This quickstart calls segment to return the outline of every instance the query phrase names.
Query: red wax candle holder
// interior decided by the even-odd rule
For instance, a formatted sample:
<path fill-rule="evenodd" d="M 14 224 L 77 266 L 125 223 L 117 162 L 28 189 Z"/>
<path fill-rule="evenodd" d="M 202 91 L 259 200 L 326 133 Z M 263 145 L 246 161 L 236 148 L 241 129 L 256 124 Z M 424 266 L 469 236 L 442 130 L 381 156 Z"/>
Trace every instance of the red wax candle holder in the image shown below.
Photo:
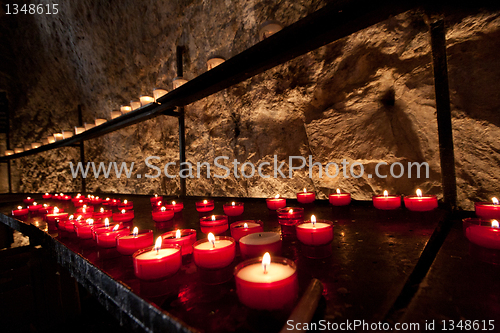
<path fill-rule="evenodd" d="M 176 273 L 180 268 L 182 264 L 182 258 L 180 246 L 173 244 L 162 245 L 162 247 L 158 251 L 154 250 L 154 247 L 150 247 L 138 251 L 133 254 L 134 273 L 139 279 L 146 280 L 154 280 L 163 279 Z"/>
<path fill-rule="evenodd" d="M 310 258 L 322 258 L 330 256 L 332 253 L 332 248 L 331 243 L 333 239 L 333 222 L 326 220 L 317 220 L 314 224 L 310 221 L 305 221 L 296 225 L 296 229 L 297 239 L 301 242 L 303 255 Z"/>
<path fill-rule="evenodd" d="M 104 223 L 98 223 L 94 224 L 82 223 L 81 222 L 76 224 L 73 222 L 74 229 L 76 233 L 78 238 L 83 239 L 92 239 L 94 230 L 98 228 L 104 227 Z"/>
<path fill-rule="evenodd" d="M 97 235 L 103 233 L 107 232 L 112 231 L 115 226 L 116 228 L 116 225 L 111 225 L 106 226 L 104 222 L 104 226 L 101 226 L 93 229 L 92 239 L 97 240 Z M 123 223 L 118 223 L 119 226 L 117 230 L 125 229 Z M 81 221 L 75 221 L 75 226 L 82 223 Z"/>
<path fill-rule="evenodd" d="M 433 210 L 438 207 L 438 203 L 436 195 L 421 195 L 423 196 L 414 195 L 404 196 L 404 203 L 406 208 L 412 211 L 429 211 Z"/>
<path fill-rule="evenodd" d="M 132 210 L 133 208 L 133 203 L 132 201 L 128 201 L 125 203 L 126 202 L 121 202 L 117 204 L 117 208 L 120 210 L 124 209 L 127 210 Z"/>
<path fill-rule="evenodd" d="M 351 200 L 351 195 L 352 194 L 348 193 L 336 192 L 338 193 L 333 193 L 329 195 L 329 201 L 331 205 L 336 206 L 346 206 L 350 204 Z"/>
<path fill-rule="evenodd" d="M 112 214 L 112 220 L 115 222 L 119 222 L 126 223 L 131 222 L 134 218 L 134 211 L 132 210 L 127 210 L 118 212 Z"/>
<path fill-rule="evenodd" d="M 84 208 L 83 205 L 82 206 L 77 208 L 76 211 L 78 213 L 85 213 L 94 212 L 94 206 L 90 205 L 86 205 Z"/>
<path fill-rule="evenodd" d="M 163 200 L 163 196 L 154 196 L 150 198 L 150 202 L 152 207 L 153 207 L 158 203 L 156 202 L 161 202 Z"/>
<path fill-rule="evenodd" d="M 500 205 L 498 204 L 494 204 L 490 202 L 476 202 L 475 205 L 475 212 L 477 216 L 482 218 L 485 219 L 500 219 Z"/>
<path fill-rule="evenodd" d="M 38 204 L 36 205 L 34 205 L 28 206 L 28 209 L 31 214 L 36 214 L 34 215 L 38 214 L 39 210 L 44 207 L 42 206 L 44 205 Z"/>
<path fill-rule="evenodd" d="M 34 201 L 34 199 L 29 197 L 25 199 L 23 199 L 23 202 L 27 205 L 31 205 Z"/>
<path fill-rule="evenodd" d="M 71 200 L 71 196 L 67 195 L 62 195 L 64 196 L 60 196 L 60 200 L 65 201 L 69 201 Z"/>
<path fill-rule="evenodd" d="M 214 201 L 212 200 L 204 200 L 195 203 L 196 207 L 196 210 L 199 212 L 205 212 L 212 211 L 214 208 Z"/>
<path fill-rule="evenodd" d="M 77 199 L 72 199 L 75 201 L 72 201 L 75 208 L 76 207 L 82 207 L 84 205 L 88 205 L 88 203 L 89 203 L 87 199 L 82 197 L 83 198 Z"/>
<path fill-rule="evenodd" d="M 75 215 L 76 217 L 80 216 L 81 218 L 79 219 L 84 220 L 94 217 L 93 216 L 93 212 L 84 212 L 86 213 L 81 212 L 80 213 L 76 213 Z"/>
<path fill-rule="evenodd" d="M 233 202 L 231 203 L 227 203 L 223 204 L 223 208 L 224 212 L 227 216 L 237 216 L 241 215 L 244 211 L 244 203 L 242 202 Z"/>
<path fill-rule="evenodd" d="M 276 210 L 280 208 L 286 207 L 286 199 L 284 198 L 270 198 L 266 199 L 266 202 L 268 209 L 272 210 Z"/>
<path fill-rule="evenodd" d="M 171 209 L 175 212 L 173 213 L 177 213 L 183 210 L 184 206 L 182 202 L 178 202 L 174 201 L 172 203 L 163 205 L 166 209 Z"/>
<path fill-rule="evenodd" d="M 22 218 L 26 217 L 29 213 L 29 209 L 27 208 L 22 208 L 20 205 L 17 210 L 12 210 L 12 215 L 15 217 Z"/>
<path fill-rule="evenodd" d="M 116 247 L 117 245 L 117 237 L 125 235 L 128 235 L 130 232 L 130 227 L 126 227 L 126 228 L 121 229 L 113 231 L 113 230 L 107 232 L 97 233 L 95 234 L 97 245 L 104 248 L 109 248 Z"/>
<path fill-rule="evenodd" d="M 296 301 L 298 294 L 298 279 L 296 270 L 296 266 L 293 261 L 285 258 L 277 257 L 271 257 L 271 263 L 266 267 L 267 274 L 264 274 L 262 263 L 262 258 L 255 258 L 244 261 L 235 267 L 234 274 L 237 294 L 241 303 L 251 308 L 261 310 L 274 310 L 291 309 Z"/>
<path fill-rule="evenodd" d="M 373 204 L 375 208 L 382 210 L 391 210 L 398 209 L 401 205 L 401 197 L 397 195 L 374 195 L 372 198 Z"/>
<path fill-rule="evenodd" d="M 229 281 L 232 276 L 231 264 L 235 257 L 235 243 L 234 238 L 222 236 L 215 236 L 215 249 L 212 243 L 207 239 L 203 239 L 198 241 L 193 244 L 193 258 L 199 272 L 201 281 L 206 284 L 214 285 L 223 283 Z"/>
<path fill-rule="evenodd" d="M 281 255 L 281 250 L 282 242 L 280 234 L 275 232 L 260 232 L 247 235 L 239 239 L 239 244 L 241 255 L 245 258 L 250 258 L 262 256 L 268 251 L 271 255 Z"/>
<path fill-rule="evenodd" d="M 112 218 L 112 216 L 113 214 L 111 210 L 99 210 L 98 212 L 94 212 L 92 216 L 93 216 L 94 219 L 100 219 L 102 220 L 106 218 Z"/>
<path fill-rule="evenodd" d="M 180 229 L 180 236 L 181 237 L 177 238 L 177 230 L 167 232 L 161 235 L 162 239 L 162 244 L 176 244 L 181 246 L 181 251 L 183 256 L 190 254 L 194 251 L 192 246 L 196 241 L 196 229 Z"/>
<path fill-rule="evenodd" d="M 55 224 L 56 220 L 57 219 L 61 220 L 62 219 L 67 219 L 68 217 L 68 213 L 63 212 L 60 209 L 58 213 L 51 213 L 46 215 L 46 219 L 47 223 L 50 223 Z"/>
<path fill-rule="evenodd" d="M 220 234 L 225 232 L 228 228 L 228 217 L 225 215 L 211 215 L 209 216 L 205 216 L 200 218 L 200 223 L 201 231 L 206 234 L 210 233 L 216 234 Z"/>
<path fill-rule="evenodd" d="M 277 210 L 278 220 L 281 226 L 282 233 L 288 235 L 295 234 L 295 225 L 300 222 L 304 221 L 304 209 L 299 207 L 285 207 Z"/>
<path fill-rule="evenodd" d="M 463 220 L 463 230 L 465 235 L 469 241 L 469 251 L 471 256 L 481 261 L 497 265 L 500 265 L 500 226 L 497 220 L 474 218 L 467 218 Z"/>
<path fill-rule="evenodd" d="M 116 207 L 118 205 L 119 201 L 120 200 L 114 199 L 105 198 L 107 199 L 105 200 L 103 200 L 102 205 L 112 207 Z"/>
<path fill-rule="evenodd" d="M 52 198 L 52 195 L 48 193 L 45 193 L 42 197 L 42 198 L 47 200 Z"/>
<path fill-rule="evenodd" d="M 117 251 L 123 255 L 131 255 L 137 251 L 152 246 L 154 242 L 154 236 L 152 230 L 146 229 L 148 230 L 139 230 L 135 237 L 132 233 L 128 235 L 121 235 L 117 237 Z"/>
<path fill-rule="evenodd" d="M 165 222 L 171 220 L 174 216 L 175 213 L 173 209 L 166 209 L 165 207 L 165 210 L 161 210 L 153 211 L 152 213 L 152 217 L 153 221 L 158 222 Z"/>
<path fill-rule="evenodd" d="M 76 232 L 75 227 L 74 220 L 73 220 L 68 219 L 59 223 L 60 230 L 61 229 L 67 232 L 72 233 Z M 93 236 L 89 237 L 92 238 L 92 237 Z"/>
<path fill-rule="evenodd" d="M 231 236 L 238 242 L 240 238 L 253 233 L 263 232 L 263 222 L 259 220 L 244 220 L 235 222 L 230 225 Z M 247 227 L 244 227 L 246 223 Z"/>
<path fill-rule="evenodd" d="M 311 192 L 303 191 L 305 192 L 301 192 L 297 193 L 297 200 L 298 202 L 303 204 L 307 204 L 311 203 L 315 201 L 315 192 Z"/>

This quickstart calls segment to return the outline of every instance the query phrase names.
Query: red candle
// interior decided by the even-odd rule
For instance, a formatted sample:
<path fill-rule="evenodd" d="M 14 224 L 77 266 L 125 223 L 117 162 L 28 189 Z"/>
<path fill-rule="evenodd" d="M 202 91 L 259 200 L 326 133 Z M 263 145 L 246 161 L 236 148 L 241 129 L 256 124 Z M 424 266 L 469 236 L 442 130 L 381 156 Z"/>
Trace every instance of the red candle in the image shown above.
<path fill-rule="evenodd" d="M 88 206 L 85 204 L 75 210 L 77 211 L 75 212 L 80 213 L 84 213 L 93 212 L 94 210 L 94 206 Z"/>
<path fill-rule="evenodd" d="M 101 219 L 101 220 L 105 218 L 111 218 L 112 216 L 112 211 L 110 210 L 105 210 L 105 209 L 101 207 L 99 211 L 93 213 L 93 218 L 96 219 Z"/>
<path fill-rule="evenodd" d="M 28 205 L 31 205 L 34 201 L 34 199 L 30 197 L 25 198 L 27 199 L 23 199 L 23 202 Z"/>
<path fill-rule="evenodd" d="M 173 244 L 161 245 L 161 237 L 158 237 L 157 241 L 154 247 L 152 247 L 137 251 L 133 255 L 134 274 L 140 279 L 149 280 L 163 279 L 176 273 L 180 268 L 182 264 L 182 257 L 180 247 L 181 246 Z"/>
<path fill-rule="evenodd" d="M 282 208 L 286 206 L 286 199 L 284 198 L 280 198 L 279 194 L 274 197 L 275 198 L 270 198 L 266 199 L 266 202 L 268 209 L 275 210 Z"/>
<path fill-rule="evenodd" d="M 263 256 L 267 252 L 274 255 L 277 255 L 281 253 L 281 247 L 282 243 L 280 234 L 275 232 L 258 232 L 260 233 L 255 233 L 242 237 L 239 241 L 239 245 L 242 256 L 247 258 Z"/>
<path fill-rule="evenodd" d="M 429 211 L 434 209 L 438 207 L 437 197 L 434 195 L 422 195 L 422 191 L 418 188 L 415 195 L 404 196 L 404 201 L 405 207 L 412 211 Z"/>
<path fill-rule="evenodd" d="M 212 200 L 204 200 L 202 201 L 196 202 L 196 210 L 199 212 L 205 212 L 212 211 L 214 208 L 214 201 Z"/>
<path fill-rule="evenodd" d="M 117 206 L 119 210 L 125 209 L 128 210 L 132 210 L 133 208 L 133 203 L 132 201 L 124 200 L 124 201 L 120 203 L 119 202 Z"/>
<path fill-rule="evenodd" d="M 231 264 L 235 256 L 235 242 L 233 238 L 224 236 L 214 236 L 211 232 L 207 239 L 203 239 L 198 241 L 193 244 L 193 258 L 196 265 L 203 268 L 212 269 L 222 268 Z"/>
<path fill-rule="evenodd" d="M 53 213 L 50 213 L 46 215 L 46 221 L 49 223 L 55 223 L 56 219 L 61 219 L 66 218 L 68 217 L 68 213 L 64 213 L 61 209 L 60 211 L 56 206 L 53 211 Z"/>
<path fill-rule="evenodd" d="M 228 217 L 224 215 L 213 215 L 209 216 L 205 216 L 201 218 L 200 217 L 200 221 L 201 231 L 206 234 L 210 233 L 219 234 L 223 233 L 224 232 L 228 229 Z"/>
<path fill-rule="evenodd" d="M 344 206 L 349 205 L 351 201 L 351 197 L 350 193 L 342 193 L 339 188 L 338 190 L 337 188 L 336 193 L 332 194 L 329 195 L 329 201 L 331 205 L 336 206 Z"/>
<path fill-rule="evenodd" d="M 231 235 L 238 243 L 239 239 L 249 234 L 263 232 L 263 225 L 262 221 L 256 220 L 244 220 L 233 223 L 230 225 Z"/>
<path fill-rule="evenodd" d="M 79 199 L 75 201 L 73 201 L 74 206 L 77 207 L 82 207 L 88 203 L 88 200 L 82 197 L 82 198 Z"/>
<path fill-rule="evenodd" d="M 296 207 L 285 207 L 277 210 L 278 220 L 281 226 L 282 233 L 287 234 L 291 234 L 295 233 L 295 225 L 298 223 L 303 221 L 304 215 L 304 209 Z"/>
<path fill-rule="evenodd" d="M 487 202 L 476 202 L 475 205 L 475 209 L 476 215 L 484 219 L 500 219 L 500 207 L 498 199 L 494 196 L 491 203 Z"/>
<path fill-rule="evenodd" d="M 102 199 L 97 196 L 96 197 L 92 196 L 89 199 L 90 204 L 95 205 L 100 205 L 103 201 Z"/>
<path fill-rule="evenodd" d="M 401 197 L 396 195 L 389 195 L 387 191 L 385 190 L 383 195 L 376 195 L 372 197 L 373 204 L 375 208 L 382 210 L 393 210 L 399 208 L 401 205 Z"/>
<path fill-rule="evenodd" d="M 308 192 L 305 187 L 304 190 L 305 191 L 298 193 L 297 194 L 297 198 L 298 202 L 305 204 L 311 203 L 315 201 L 315 192 Z"/>
<path fill-rule="evenodd" d="M 67 195 L 62 195 L 64 196 L 60 197 L 60 200 L 66 201 L 70 201 L 71 200 L 71 196 Z"/>
<path fill-rule="evenodd" d="M 48 193 L 46 193 L 41 197 L 44 199 L 51 199 L 52 197 L 52 195 Z"/>
<path fill-rule="evenodd" d="M 496 250 L 500 250 L 500 226 L 498 220 L 488 220 L 473 218 L 468 218 L 463 220 L 464 224 L 464 231 L 466 236 L 470 242 L 479 246 L 490 249 Z"/>
<path fill-rule="evenodd" d="M 162 206 L 160 210 L 152 212 L 152 217 L 153 221 L 158 222 L 164 222 L 172 219 L 173 218 L 175 213 L 173 209 L 166 209 L 166 208 Z"/>
<path fill-rule="evenodd" d="M 119 212 L 115 213 L 112 214 L 112 218 L 114 222 L 121 222 L 126 223 L 131 222 L 134 218 L 134 211 L 132 210 L 127 210 L 123 209 Z"/>
<path fill-rule="evenodd" d="M 171 204 L 166 204 L 163 206 L 167 209 L 171 209 L 175 212 L 173 213 L 177 213 L 183 210 L 183 203 L 181 202 L 172 201 Z"/>
<path fill-rule="evenodd" d="M 162 196 L 158 196 L 156 193 L 154 196 L 150 198 L 150 202 L 152 207 L 153 207 L 158 203 L 156 202 L 160 202 L 164 199 L 163 198 Z"/>
<path fill-rule="evenodd" d="M 287 308 L 291 308 L 298 296 L 298 281 L 295 264 L 291 260 L 274 256 L 272 261 L 268 252 L 261 258 L 256 258 L 247 260 L 236 266 L 234 274 L 235 275 L 236 289 L 240 302 L 249 307 L 260 310 L 275 310 Z"/>
<path fill-rule="evenodd" d="M 98 245 L 104 248 L 109 248 L 116 247 L 116 238 L 123 235 L 128 235 L 130 232 L 130 227 L 125 228 L 121 229 L 120 227 L 123 227 L 123 225 L 118 224 L 110 231 L 104 232 L 95 234 L 96 240 Z"/>
<path fill-rule="evenodd" d="M 333 224 L 331 221 L 323 220 L 316 220 L 316 218 L 313 214 L 310 221 L 306 221 L 299 223 L 296 227 L 296 232 L 298 240 L 302 243 L 306 245 L 315 246 L 329 244 L 333 239 Z"/>
<path fill-rule="evenodd" d="M 37 202 L 32 202 L 34 203 L 30 206 L 28 206 L 28 209 L 30 213 L 34 214 L 38 213 L 38 211 L 42 208 L 44 207 L 40 204 L 35 203 Z"/>
<path fill-rule="evenodd" d="M 109 218 L 105 218 L 104 222 L 104 226 L 96 227 L 98 228 L 93 228 L 92 238 L 95 240 L 96 240 L 97 233 L 98 234 L 110 231 L 114 228 L 112 227 L 110 227 L 110 223 Z M 80 219 L 77 219 L 75 222 L 75 226 L 76 226 L 80 223 L 82 223 Z M 120 222 L 121 227 L 117 227 L 120 229 L 124 228 L 123 223 Z"/>
<path fill-rule="evenodd" d="M 244 210 L 244 203 L 240 202 L 233 202 L 231 203 L 227 203 L 223 205 L 223 209 L 225 214 L 229 216 L 237 216 L 242 214 Z"/>
<path fill-rule="evenodd" d="M 114 207 L 116 207 L 118 205 L 119 201 L 116 199 L 114 199 L 106 198 L 103 202 L 102 204 L 105 206 Z"/>
<path fill-rule="evenodd" d="M 53 199 L 56 200 L 60 200 L 59 196 L 60 195 L 56 193 L 56 194 L 53 195 Z"/>
<path fill-rule="evenodd" d="M 45 215 L 51 211 L 52 211 L 54 207 L 51 206 L 47 204 L 43 204 L 43 205 L 39 210 L 39 214 L 44 215 Z"/>
<path fill-rule="evenodd" d="M 22 206 L 18 206 L 16 210 L 12 210 L 12 215 L 16 217 L 23 217 L 27 215 L 28 215 L 29 211 L 28 208 L 22 208 Z"/>
<path fill-rule="evenodd" d="M 192 245 L 196 242 L 196 230 L 192 229 L 177 229 L 179 230 L 167 232 L 161 235 L 163 244 L 176 244 L 181 246 L 181 251 L 183 256 L 192 253 L 193 249 Z"/>
<path fill-rule="evenodd" d="M 75 224 L 74 216 L 72 215 L 66 220 L 60 221 L 58 227 L 62 230 L 64 230 L 68 232 L 76 232 L 75 228 Z"/>
<path fill-rule="evenodd" d="M 103 227 L 104 225 L 103 223 L 99 223 L 95 224 L 93 219 L 86 219 L 85 222 L 87 223 L 76 223 L 78 224 L 73 223 L 74 227 L 75 230 L 78 238 L 83 239 L 92 239 L 93 237 L 93 232 L 95 228 Z"/>
<path fill-rule="evenodd" d="M 134 227 L 133 232 L 128 235 L 122 235 L 117 238 L 117 249 L 121 254 L 126 255 L 131 255 L 138 250 L 152 246 L 154 241 L 153 231 L 148 229 L 149 230 L 141 230 L 139 231 L 137 227 Z"/>

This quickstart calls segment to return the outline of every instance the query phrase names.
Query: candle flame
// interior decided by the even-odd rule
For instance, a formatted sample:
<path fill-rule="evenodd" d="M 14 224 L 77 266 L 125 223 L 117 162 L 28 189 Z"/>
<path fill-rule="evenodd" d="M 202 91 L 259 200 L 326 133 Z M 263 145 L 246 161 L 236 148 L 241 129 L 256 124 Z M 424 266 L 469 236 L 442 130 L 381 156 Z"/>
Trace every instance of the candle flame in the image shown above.
<path fill-rule="evenodd" d="M 313 228 L 315 228 L 316 223 L 316 219 L 315 215 L 312 215 L 311 218 L 311 223 L 313 224 Z"/>
<path fill-rule="evenodd" d="M 38 204 L 35 202 L 33 202 L 33 206 L 36 206 Z"/>
<path fill-rule="evenodd" d="M 77 221 L 80 221 L 82 218 L 82 216 L 80 215 L 77 216 Z"/>
<path fill-rule="evenodd" d="M 125 199 L 123 203 L 126 204 L 129 202 Z"/>
<path fill-rule="evenodd" d="M 209 202 L 207 200 L 203 200 L 203 203 L 206 204 Z"/>
<path fill-rule="evenodd" d="M 419 189 L 416 190 L 416 194 L 420 199 L 422 196 L 422 191 Z"/>
<path fill-rule="evenodd" d="M 109 227 L 109 218 L 105 218 L 104 225 L 105 223 L 105 227 Z"/>
<path fill-rule="evenodd" d="M 494 205 L 498 205 L 499 204 L 499 200 L 495 197 L 494 198 L 493 196 L 492 201 Z"/>
<path fill-rule="evenodd" d="M 264 274 L 267 274 L 267 268 L 270 264 L 271 262 L 271 258 L 269 252 L 266 252 L 263 257 L 262 260 L 262 265 Z"/>
<path fill-rule="evenodd" d="M 81 195 L 79 192 L 76 197 L 77 198 L 79 198 Z"/>
<path fill-rule="evenodd" d="M 172 205 L 176 205 L 176 202 L 174 201 L 172 201 Z"/>
<path fill-rule="evenodd" d="M 28 200 L 32 199 L 30 198 L 32 197 L 27 197 Z"/>
<path fill-rule="evenodd" d="M 492 228 L 496 228 L 496 229 L 500 228 L 500 225 L 498 221 L 497 220 L 493 220 L 492 223 Z"/>
<path fill-rule="evenodd" d="M 244 223 L 244 228 L 248 228 L 248 224 L 246 223 Z"/>
<path fill-rule="evenodd" d="M 232 206 L 235 206 L 235 202 L 232 202 Z"/>
<path fill-rule="evenodd" d="M 45 193 L 46 196 L 50 194 L 49 193 Z"/>
<path fill-rule="evenodd" d="M 134 237 L 137 237 L 138 235 L 138 231 L 139 233 L 138 227 L 134 227 L 133 232 L 132 233 Z"/>
<path fill-rule="evenodd" d="M 87 207 L 87 205 L 85 203 L 82 207 L 84 208 L 82 209 L 86 209 Z"/>
<path fill-rule="evenodd" d="M 110 200 L 109 196 L 107 199 L 106 197 L 106 201 L 109 201 Z"/>
<path fill-rule="evenodd" d="M 291 209 L 287 212 L 290 214 L 294 213 L 293 212 L 293 209 Z"/>
<path fill-rule="evenodd" d="M 337 188 L 336 191 L 337 194 L 341 194 L 341 192 L 339 188 Z"/>
<path fill-rule="evenodd" d="M 63 196 L 65 194 L 61 193 L 60 192 L 60 196 Z"/>
<path fill-rule="evenodd" d="M 93 225 L 94 221 L 93 219 L 87 219 L 86 221 L 89 226 Z"/>
<path fill-rule="evenodd" d="M 79 200 L 79 203 L 83 203 L 83 200 Z"/>
<path fill-rule="evenodd" d="M 20 210 L 22 209 L 22 206 L 19 206 L 17 207 L 19 211 Z"/>
<path fill-rule="evenodd" d="M 69 220 L 73 220 L 74 219 L 74 215 L 70 215 L 69 218 Z"/>
<path fill-rule="evenodd" d="M 125 208 L 124 210 L 123 208 L 121 211 L 122 214 L 125 214 L 126 212 Z"/>
<path fill-rule="evenodd" d="M 386 190 L 385 189 L 383 193 L 384 197 L 388 197 L 388 191 Z"/>
<path fill-rule="evenodd" d="M 155 245 L 153 250 L 157 252 L 157 255 L 160 249 L 161 249 L 162 243 L 162 238 L 160 235 L 156 240 Z"/>
<path fill-rule="evenodd" d="M 99 196 L 96 196 L 95 199 L 98 200 L 99 198 Z"/>
<path fill-rule="evenodd" d="M 159 196 L 156 194 L 154 194 L 155 198 L 157 198 Z"/>
<path fill-rule="evenodd" d="M 181 238 L 181 233 L 180 229 L 177 229 L 175 238 Z"/>
<path fill-rule="evenodd" d="M 56 214 L 60 211 L 59 210 L 56 206 L 53 211 L 54 214 Z"/>
<path fill-rule="evenodd" d="M 211 244 L 212 243 L 213 248 L 215 248 L 215 237 L 213 233 L 209 233 L 208 236 L 208 240 Z"/>
<path fill-rule="evenodd" d="M 48 204 L 43 204 L 43 207 L 46 208 L 48 207 Z"/>
<path fill-rule="evenodd" d="M 157 206 L 161 206 L 162 205 L 162 201 L 158 201 L 157 204 Z"/>
<path fill-rule="evenodd" d="M 280 195 L 278 193 L 275 197 L 275 199 L 281 198 L 280 197 Z"/>
<path fill-rule="evenodd" d="M 211 221 L 215 221 L 216 220 L 215 215 L 212 215 L 211 219 L 213 220 Z"/>
<path fill-rule="evenodd" d="M 307 193 L 307 191 L 305 187 L 303 190 L 304 193 Z"/>
<path fill-rule="evenodd" d="M 101 207 L 100 209 L 100 213 L 104 213 L 104 208 Z"/>
<path fill-rule="evenodd" d="M 162 213 L 163 212 L 167 211 L 166 210 L 166 209 L 163 205 L 161 208 Z"/>
<path fill-rule="evenodd" d="M 82 208 L 82 212 L 85 213 L 86 213 L 86 208 Z"/>
<path fill-rule="evenodd" d="M 117 231 L 119 228 L 119 224 L 117 224 L 113 227 L 112 231 Z"/>

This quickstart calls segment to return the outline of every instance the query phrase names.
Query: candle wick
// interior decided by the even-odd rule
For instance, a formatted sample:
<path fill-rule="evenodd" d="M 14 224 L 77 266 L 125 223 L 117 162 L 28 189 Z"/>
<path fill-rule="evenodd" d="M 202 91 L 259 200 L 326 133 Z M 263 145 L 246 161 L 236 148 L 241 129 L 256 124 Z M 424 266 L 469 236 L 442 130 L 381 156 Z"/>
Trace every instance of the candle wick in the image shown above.
<path fill-rule="evenodd" d="M 267 265 L 263 265 L 264 267 L 264 274 L 267 274 Z"/>

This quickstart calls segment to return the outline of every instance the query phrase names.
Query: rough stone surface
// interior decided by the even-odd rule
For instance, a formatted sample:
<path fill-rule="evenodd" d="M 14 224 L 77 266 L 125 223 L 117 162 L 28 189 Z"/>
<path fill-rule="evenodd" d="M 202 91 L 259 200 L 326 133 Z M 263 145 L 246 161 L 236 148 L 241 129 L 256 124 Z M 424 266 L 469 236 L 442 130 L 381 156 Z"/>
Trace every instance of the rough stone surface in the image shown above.
<path fill-rule="evenodd" d="M 206 178 L 206 168 L 201 168 L 201 178 L 188 179 L 188 195 L 267 197 L 278 193 L 291 198 L 302 188 L 315 189 L 323 199 L 338 187 L 350 192 L 355 199 L 368 199 L 386 189 L 393 193 L 412 194 L 418 186 L 425 192 L 442 195 L 430 38 L 425 16 L 419 11 L 409 11 L 293 60 L 186 107 L 187 160 L 194 164 L 207 161 L 213 165 L 216 156 L 228 156 L 225 164 L 231 167 L 233 159 L 258 165 L 263 162 L 286 162 L 281 171 L 288 176 L 288 156 L 310 156 L 324 168 L 329 162 L 361 162 L 366 173 L 360 178 L 343 178 L 343 168 L 336 178 L 319 177 L 317 165 L 309 178 L 308 168 L 295 171 L 292 179 L 251 177 Z M 14 31 L 10 41 L 16 56 L 17 78 L 8 87 L 14 107 L 11 141 L 16 145 L 32 142 L 51 133 L 77 125 L 76 106 L 83 104 L 85 121 L 90 122 L 96 117 L 109 117 L 109 112 L 156 87 L 170 87 L 175 74 L 175 46 L 186 45 L 184 76 L 190 80 L 205 71 L 207 57 L 216 54 L 229 58 L 258 42 L 258 25 L 270 18 L 288 25 L 322 7 L 327 1 L 304 0 L 300 1 L 122 1 L 118 2 L 96 1 L 60 2 L 60 14 L 10 18 L 6 28 Z M 500 155 L 498 106 L 500 99 L 497 89 L 500 76 L 498 57 L 500 50 L 500 12 L 496 10 L 479 10 L 472 12 L 451 12 L 447 17 L 447 43 L 459 201 L 462 208 L 471 209 L 474 201 L 487 199 L 500 193 L 498 170 Z M 86 153 L 89 162 L 135 162 L 132 177 L 87 179 L 88 187 L 94 191 L 144 194 L 153 193 L 178 194 L 179 180 L 166 177 L 147 179 L 143 176 L 157 173 L 143 162 L 149 156 L 159 156 L 153 163 L 161 167 L 168 162 L 177 162 L 170 174 L 178 173 L 178 133 L 176 120 L 164 117 L 151 120 L 87 142 Z M 79 159 L 77 148 L 65 148 L 16 161 L 19 178 L 16 184 L 19 191 L 32 192 L 79 190 L 79 182 L 72 178 L 68 163 Z M 369 178 L 378 162 L 402 163 L 406 173 L 400 178 Z M 429 163 L 429 179 L 408 176 L 408 163 Z M 380 173 L 387 174 L 390 167 L 380 167 Z M 265 172 L 272 175 L 272 169 L 264 168 Z"/>

